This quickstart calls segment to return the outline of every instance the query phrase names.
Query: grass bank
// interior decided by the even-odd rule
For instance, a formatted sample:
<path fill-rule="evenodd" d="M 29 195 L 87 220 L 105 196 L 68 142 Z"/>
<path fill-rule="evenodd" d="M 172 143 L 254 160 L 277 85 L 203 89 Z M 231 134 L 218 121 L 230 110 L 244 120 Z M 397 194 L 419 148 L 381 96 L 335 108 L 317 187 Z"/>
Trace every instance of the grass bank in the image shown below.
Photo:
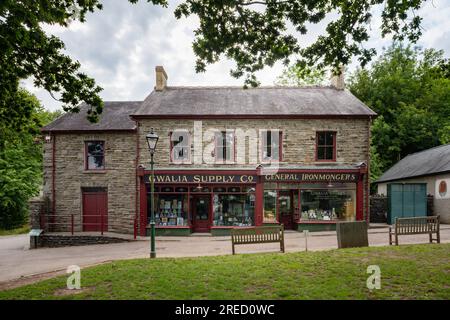
<path fill-rule="evenodd" d="M 425 244 L 423 245 L 407 245 L 396 247 L 379 247 L 281 254 L 277 253 L 191 258 L 142 259 L 119 261 L 85 269 L 81 273 L 81 290 L 75 292 L 66 289 L 66 277 L 59 277 L 7 291 L 0 292 L 0 299 L 450 299 L 450 244 Z M 368 265 L 378 265 L 381 270 L 381 289 L 369 290 L 366 285 L 368 275 L 367 270 Z"/>
<path fill-rule="evenodd" d="M 30 230 L 30 228 L 28 224 L 21 227 L 13 229 L 6 230 L 4 229 L 0 229 L 0 236 L 11 235 L 16 235 L 28 233 Z"/>

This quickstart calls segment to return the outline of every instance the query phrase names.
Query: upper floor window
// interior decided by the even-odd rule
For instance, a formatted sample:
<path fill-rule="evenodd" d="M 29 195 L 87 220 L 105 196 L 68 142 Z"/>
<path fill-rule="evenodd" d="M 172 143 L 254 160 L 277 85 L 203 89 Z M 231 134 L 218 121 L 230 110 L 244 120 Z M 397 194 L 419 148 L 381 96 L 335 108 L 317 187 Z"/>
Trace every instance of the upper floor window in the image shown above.
<path fill-rule="evenodd" d="M 234 132 L 230 131 L 220 131 L 215 133 L 215 156 L 216 162 L 230 162 L 234 161 L 235 153 L 235 139 Z"/>
<path fill-rule="evenodd" d="M 281 161 L 281 148 L 282 132 L 278 130 L 262 130 L 261 133 L 261 159 L 264 163 L 264 161 Z"/>
<path fill-rule="evenodd" d="M 85 144 L 85 168 L 88 170 L 100 170 L 105 169 L 105 164 L 104 145 L 104 141 L 87 141 Z"/>
<path fill-rule="evenodd" d="M 316 151 L 316 161 L 336 161 L 336 132 L 328 131 L 322 131 L 316 133 L 316 144 L 317 142 Z"/>
<path fill-rule="evenodd" d="M 191 157 L 190 138 L 189 132 L 186 130 L 178 130 L 171 133 L 170 142 L 171 140 L 171 161 L 176 163 L 183 162 L 189 162 Z"/>

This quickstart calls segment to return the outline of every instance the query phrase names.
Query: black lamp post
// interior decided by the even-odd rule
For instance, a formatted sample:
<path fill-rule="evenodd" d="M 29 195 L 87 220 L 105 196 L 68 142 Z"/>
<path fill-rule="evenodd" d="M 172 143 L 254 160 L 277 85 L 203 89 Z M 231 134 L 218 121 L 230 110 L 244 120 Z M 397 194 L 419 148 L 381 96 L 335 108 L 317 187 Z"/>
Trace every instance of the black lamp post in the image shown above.
<path fill-rule="evenodd" d="M 150 178 L 151 186 L 151 215 L 150 219 L 151 233 L 151 243 L 150 258 L 156 258 L 155 237 L 155 229 L 154 206 L 154 159 L 153 161 L 154 154 L 159 137 L 156 133 L 155 134 L 152 127 L 151 132 L 146 135 L 146 139 L 147 141 L 149 150 L 151 157 L 150 163 L 151 167 L 151 180 Z"/>

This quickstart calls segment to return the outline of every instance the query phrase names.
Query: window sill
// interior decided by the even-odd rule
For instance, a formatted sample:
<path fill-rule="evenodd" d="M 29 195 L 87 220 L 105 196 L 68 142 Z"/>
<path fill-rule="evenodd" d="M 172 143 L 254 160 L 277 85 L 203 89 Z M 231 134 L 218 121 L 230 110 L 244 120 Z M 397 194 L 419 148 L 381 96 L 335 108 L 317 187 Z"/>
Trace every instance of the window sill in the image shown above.
<path fill-rule="evenodd" d="M 189 229 L 192 227 L 190 226 L 155 226 L 156 229 Z M 152 226 L 148 225 L 147 224 L 146 228 L 150 228 Z"/>
<path fill-rule="evenodd" d="M 315 160 L 314 163 L 317 164 L 326 164 L 333 163 L 337 163 L 337 161 L 335 160 Z"/>
<path fill-rule="evenodd" d="M 248 228 L 252 228 L 255 226 L 212 226 L 209 228 L 214 229 L 231 229 L 236 228 L 243 229 Z"/>
<path fill-rule="evenodd" d="M 90 173 L 95 174 L 103 174 L 107 173 L 107 170 L 86 170 L 86 168 L 83 172 L 83 173 L 92 174 Z"/>
<path fill-rule="evenodd" d="M 358 221 L 355 219 L 353 220 L 302 220 L 298 222 L 295 223 L 299 224 L 335 224 L 339 222 L 349 222 Z"/>

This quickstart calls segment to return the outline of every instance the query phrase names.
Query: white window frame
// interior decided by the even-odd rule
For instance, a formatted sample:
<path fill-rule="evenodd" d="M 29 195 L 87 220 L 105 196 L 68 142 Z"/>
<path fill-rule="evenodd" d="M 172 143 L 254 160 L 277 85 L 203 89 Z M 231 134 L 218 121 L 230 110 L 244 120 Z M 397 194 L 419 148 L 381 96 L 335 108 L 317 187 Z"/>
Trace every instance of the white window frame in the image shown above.
<path fill-rule="evenodd" d="M 214 138 L 215 139 L 214 154 L 215 162 L 218 163 L 222 163 L 226 164 L 235 163 L 235 158 L 236 138 L 234 130 L 218 130 L 220 131 L 216 131 Z M 219 158 L 219 153 L 220 155 L 219 149 L 223 149 L 224 146 L 223 141 L 223 133 L 225 133 L 225 144 L 226 150 L 229 149 L 230 151 L 229 156 L 230 154 L 229 160 L 226 156 L 222 158 Z M 219 134 L 221 137 L 222 142 L 220 145 L 218 139 Z M 226 138 L 231 137 L 228 139 Z"/>
<path fill-rule="evenodd" d="M 282 149 L 280 145 L 282 143 L 282 139 L 280 139 L 282 131 L 278 129 L 261 129 L 260 132 L 260 159 L 262 163 L 280 162 Z M 271 156 L 269 157 L 266 155 L 267 151 L 267 133 L 271 131 Z M 276 150 L 277 158 L 273 158 L 274 150 Z"/>
<path fill-rule="evenodd" d="M 170 132 L 170 159 L 171 163 L 184 164 L 191 164 L 191 136 L 189 131 L 184 129 L 178 129 Z M 187 154 L 185 158 L 180 159 L 174 155 L 180 150 L 185 150 Z M 174 143 L 179 140 L 175 139 L 181 136 L 188 138 L 179 143 L 182 145 L 180 145 Z"/>

